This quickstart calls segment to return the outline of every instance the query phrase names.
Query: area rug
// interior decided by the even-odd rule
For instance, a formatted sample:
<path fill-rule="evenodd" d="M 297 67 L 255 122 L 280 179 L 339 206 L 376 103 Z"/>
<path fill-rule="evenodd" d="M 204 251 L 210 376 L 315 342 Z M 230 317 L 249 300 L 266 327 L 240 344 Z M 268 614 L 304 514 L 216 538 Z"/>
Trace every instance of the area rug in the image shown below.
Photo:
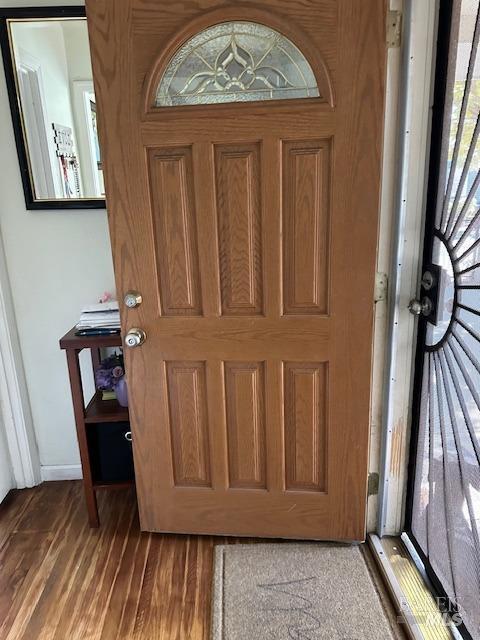
<path fill-rule="evenodd" d="M 403 636 L 395 626 L 395 617 L 388 614 L 381 594 L 359 546 L 307 543 L 219 545 L 215 550 L 212 620 L 212 640 L 316 640 L 320 639 L 339 640 L 396 640 Z"/>

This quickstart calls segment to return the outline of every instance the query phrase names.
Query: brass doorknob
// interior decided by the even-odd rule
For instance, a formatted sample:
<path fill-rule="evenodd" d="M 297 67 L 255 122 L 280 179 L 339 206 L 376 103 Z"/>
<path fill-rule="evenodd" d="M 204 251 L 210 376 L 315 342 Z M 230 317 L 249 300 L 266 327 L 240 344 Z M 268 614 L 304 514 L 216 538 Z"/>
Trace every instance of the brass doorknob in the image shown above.
<path fill-rule="evenodd" d="M 133 328 L 128 331 L 125 337 L 125 345 L 130 348 L 138 347 L 145 342 L 146 338 L 146 334 L 144 330 L 139 328 Z"/>

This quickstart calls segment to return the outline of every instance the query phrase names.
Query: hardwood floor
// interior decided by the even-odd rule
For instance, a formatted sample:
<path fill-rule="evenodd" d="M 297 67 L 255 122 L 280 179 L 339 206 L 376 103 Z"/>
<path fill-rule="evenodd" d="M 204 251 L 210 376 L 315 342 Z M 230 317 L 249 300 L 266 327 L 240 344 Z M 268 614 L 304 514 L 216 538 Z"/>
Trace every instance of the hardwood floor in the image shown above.
<path fill-rule="evenodd" d="M 36 488 L 12 492 L 0 507 L 0 640 L 209 640 L 213 551 L 215 544 L 255 542 L 259 539 L 149 534 L 140 532 L 134 490 L 104 491 L 98 493 L 101 528 L 90 530 L 81 482 L 47 482 Z M 389 617 L 396 616 L 387 604 L 388 598 L 367 548 L 363 547 L 370 569 Z"/>
<path fill-rule="evenodd" d="M 44 483 L 35 489 L 13 492 L 5 504 L 0 507 L 0 640 L 205 640 L 209 637 L 211 578 L 214 545 L 237 540 L 218 537 L 163 535 L 140 533 L 134 491 L 98 492 L 101 526 L 98 530 L 89 529 L 81 482 Z"/>

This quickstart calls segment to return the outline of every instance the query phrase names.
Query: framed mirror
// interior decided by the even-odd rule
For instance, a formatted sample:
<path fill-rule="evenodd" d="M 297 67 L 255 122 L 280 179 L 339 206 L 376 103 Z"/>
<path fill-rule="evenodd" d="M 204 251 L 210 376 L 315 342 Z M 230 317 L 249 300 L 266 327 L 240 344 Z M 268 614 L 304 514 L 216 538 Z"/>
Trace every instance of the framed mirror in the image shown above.
<path fill-rule="evenodd" d="M 0 35 L 4 66 L 17 150 L 27 209 L 105 208 L 105 200 L 102 164 L 97 132 L 97 116 L 90 56 L 87 26 L 84 7 L 40 7 L 32 8 L 0 9 Z"/>

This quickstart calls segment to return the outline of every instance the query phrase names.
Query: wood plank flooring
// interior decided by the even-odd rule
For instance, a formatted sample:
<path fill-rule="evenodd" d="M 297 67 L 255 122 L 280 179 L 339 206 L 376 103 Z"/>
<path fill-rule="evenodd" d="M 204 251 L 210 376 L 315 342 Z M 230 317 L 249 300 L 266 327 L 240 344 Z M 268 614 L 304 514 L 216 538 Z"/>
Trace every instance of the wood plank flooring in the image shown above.
<path fill-rule="evenodd" d="M 140 533 L 134 491 L 99 492 L 99 506 L 102 526 L 97 530 L 89 529 L 81 482 L 45 483 L 35 489 L 14 492 L 0 509 L 0 640 L 206 640 L 209 636 L 212 565 L 214 544 L 238 541 L 219 537 L 162 535 Z"/>
<path fill-rule="evenodd" d="M 213 548 L 217 544 L 259 541 L 242 538 L 148 534 L 140 532 L 134 490 L 105 491 L 98 494 L 101 525 L 99 529 L 89 529 L 81 482 L 51 482 L 32 489 L 12 492 L 0 507 L 0 640 L 208 640 L 210 627 L 211 586 L 213 563 Z"/>

